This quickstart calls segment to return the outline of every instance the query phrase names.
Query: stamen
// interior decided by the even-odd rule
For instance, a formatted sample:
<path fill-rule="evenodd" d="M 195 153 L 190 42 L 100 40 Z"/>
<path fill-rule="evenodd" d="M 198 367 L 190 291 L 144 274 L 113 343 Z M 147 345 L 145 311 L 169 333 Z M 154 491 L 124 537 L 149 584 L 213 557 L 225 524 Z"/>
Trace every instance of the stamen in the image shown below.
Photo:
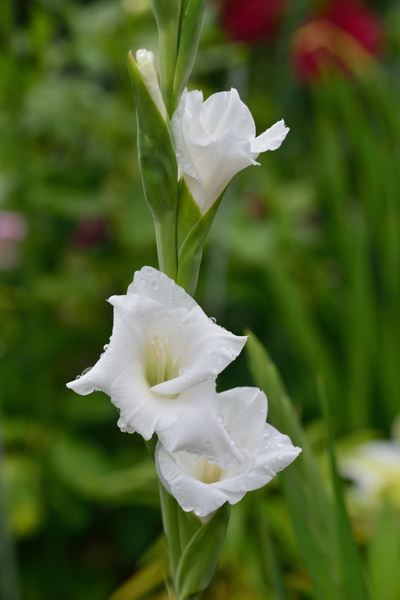
<path fill-rule="evenodd" d="M 155 357 L 157 361 L 157 384 L 165 381 L 166 361 L 165 352 L 164 350 L 165 346 L 168 342 L 168 338 L 160 335 L 155 335 L 152 340 L 152 346 Z"/>

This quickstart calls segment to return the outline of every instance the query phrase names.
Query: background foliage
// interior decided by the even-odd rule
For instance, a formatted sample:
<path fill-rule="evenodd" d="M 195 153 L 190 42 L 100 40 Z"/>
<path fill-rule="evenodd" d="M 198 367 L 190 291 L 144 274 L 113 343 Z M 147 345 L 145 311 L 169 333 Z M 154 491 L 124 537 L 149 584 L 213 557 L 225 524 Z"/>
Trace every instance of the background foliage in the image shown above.
<path fill-rule="evenodd" d="M 10 518 L 12 537 L 0 529 L 8 599 L 37 600 L 165 598 L 164 581 L 168 568 L 162 536 L 156 476 L 140 439 L 118 432 L 114 407 L 101 392 L 83 398 L 66 389 L 65 383 L 96 361 L 111 332 L 112 310 L 104 300 L 114 293 L 124 293 L 134 271 L 146 264 L 157 266 L 152 220 L 143 196 L 137 164 L 135 111 L 126 63 L 127 50 L 145 47 L 157 52 L 156 28 L 148 0 L 109 0 L 79 1 L 21 0 L 14 5 L 2 4 L 0 71 L 0 269 L 1 436 L 5 451 L 0 458 L 0 505 Z M 324 475 L 326 466 L 317 377 L 322 379 L 333 418 L 338 456 L 347 457 L 361 440 L 390 436 L 399 406 L 400 281 L 399 118 L 400 10 L 396 1 L 370 2 L 385 44 L 352 74 L 342 63 L 337 70 L 301 77 L 299 39 L 305 19 L 323 9 L 323 2 L 292 1 L 264 39 L 236 41 L 227 19 L 235 0 L 221 6 L 210 1 L 191 84 L 207 95 L 234 85 L 252 110 L 259 132 L 283 117 L 292 131 L 279 151 L 260 156 L 261 167 L 248 169 L 232 182 L 213 225 L 196 298 L 219 323 L 238 334 L 249 326 L 264 343 L 282 375 Z M 246 598 L 313 599 L 310 575 L 294 536 L 278 480 L 233 508 L 226 549 L 209 598 L 240 600 Z M 393 579 L 399 543 L 400 472 L 384 486 L 385 496 L 361 504 L 348 488 L 354 533 L 370 571 L 370 584 L 377 600 L 397 600 L 400 592 Z M 221 388 L 254 383 L 244 355 L 218 379 Z"/>

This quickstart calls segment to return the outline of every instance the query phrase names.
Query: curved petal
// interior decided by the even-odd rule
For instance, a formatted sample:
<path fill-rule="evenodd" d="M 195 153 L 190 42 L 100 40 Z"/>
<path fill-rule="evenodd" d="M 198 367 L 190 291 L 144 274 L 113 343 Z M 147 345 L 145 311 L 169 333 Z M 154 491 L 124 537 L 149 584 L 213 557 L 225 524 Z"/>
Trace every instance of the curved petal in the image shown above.
<path fill-rule="evenodd" d="M 280 120 L 268 129 L 262 134 L 255 138 L 251 143 L 251 151 L 255 158 L 262 152 L 278 149 L 286 137 L 289 130 L 285 125 L 284 121 Z"/>
<path fill-rule="evenodd" d="M 269 469 L 274 475 L 282 470 L 292 463 L 295 458 L 300 454 L 301 448 L 294 446 L 288 436 L 281 433 L 271 425 L 266 423 L 263 430 L 262 443 L 256 461 L 256 468 L 260 468 Z"/>
<path fill-rule="evenodd" d="M 100 390 L 110 395 L 111 386 L 113 382 L 123 370 L 127 368 L 131 361 L 137 350 L 137 337 L 132 335 L 132 330 L 128 327 L 122 314 L 116 309 L 114 313 L 113 332 L 111 336 L 109 344 L 104 347 L 105 351 L 95 365 L 83 375 L 71 382 L 67 383 L 67 387 L 82 395 L 86 395 L 96 390 Z"/>
<path fill-rule="evenodd" d="M 264 429 L 267 412 L 267 399 L 264 393 L 257 388 L 251 387 L 239 387 L 219 394 L 218 395 L 218 403 L 220 411 L 224 416 L 224 422 L 229 434 L 238 448 L 245 448 L 254 452 L 258 450 Z"/>
<path fill-rule="evenodd" d="M 185 141 L 193 162 L 196 166 L 196 169 L 205 192 L 205 197 L 203 205 L 199 204 L 199 198 L 193 197 L 199 205 L 203 214 L 205 214 L 215 200 L 219 197 L 234 175 L 243 169 L 253 164 L 257 164 L 253 158 L 250 141 L 246 139 L 238 139 L 234 133 L 228 131 L 222 135 L 209 140 L 207 145 L 202 144 L 193 136 L 186 135 Z"/>
<path fill-rule="evenodd" d="M 180 417 L 185 407 L 184 401 L 179 398 L 173 399 L 155 395 L 149 389 L 141 365 L 135 364 L 124 370 L 113 383 L 110 393 L 112 402 L 119 409 L 122 420 L 121 424 L 125 430 L 128 428 L 138 432 L 145 440 L 149 440 L 155 432 L 172 426 Z"/>
<path fill-rule="evenodd" d="M 185 329 L 187 343 L 183 362 L 181 366 L 182 375 L 154 386 L 151 391 L 166 395 L 177 394 L 205 380 L 217 376 L 231 362 L 238 356 L 247 340 L 247 336 L 237 336 L 219 326 L 206 316 L 201 307 L 197 306 L 187 314 L 182 323 Z"/>
<path fill-rule="evenodd" d="M 174 458 L 159 442 L 156 449 L 156 468 L 161 481 L 168 492 L 174 496 L 182 508 L 185 512 L 194 511 L 197 516 L 204 517 L 214 511 L 225 503 L 228 499 L 225 493 L 221 490 L 196 479 L 179 467 Z M 183 457 L 189 461 L 191 457 Z M 174 456 L 179 458 L 179 452 Z M 205 459 L 197 459 L 200 461 Z"/>
<path fill-rule="evenodd" d="M 184 120 L 185 122 L 187 130 L 190 125 L 185 118 L 186 103 L 189 95 L 186 88 L 178 106 L 171 119 L 171 127 L 175 145 L 178 167 L 184 172 L 191 176 L 192 178 L 199 179 L 197 171 L 185 142 L 184 125 Z"/>
<path fill-rule="evenodd" d="M 209 135 L 218 136 L 222 135 L 227 132 L 232 132 L 239 139 L 250 139 L 255 137 L 255 124 L 251 113 L 247 106 L 243 103 L 236 89 L 232 88 L 229 92 L 221 92 L 211 95 L 203 104 L 200 117 L 202 125 Z"/>
<path fill-rule="evenodd" d="M 179 418 L 173 426 L 158 432 L 159 439 L 169 452 L 186 451 L 193 457 L 203 456 L 211 463 L 225 469 L 242 462 L 241 454 L 234 445 L 223 423 L 223 415 L 219 413 L 217 404 L 218 396 L 215 391 L 215 382 L 211 380 L 192 388 L 179 396 L 182 401 L 186 400 L 185 406 Z"/>
<path fill-rule="evenodd" d="M 159 303 L 166 309 L 184 308 L 188 311 L 192 310 L 197 304 L 195 300 L 181 287 L 173 280 L 163 273 L 149 266 L 145 266 L 139 271 L 135 272 L 133 281 L 128 288 L 128 295 L 134 295 L 149 298 Z"/>

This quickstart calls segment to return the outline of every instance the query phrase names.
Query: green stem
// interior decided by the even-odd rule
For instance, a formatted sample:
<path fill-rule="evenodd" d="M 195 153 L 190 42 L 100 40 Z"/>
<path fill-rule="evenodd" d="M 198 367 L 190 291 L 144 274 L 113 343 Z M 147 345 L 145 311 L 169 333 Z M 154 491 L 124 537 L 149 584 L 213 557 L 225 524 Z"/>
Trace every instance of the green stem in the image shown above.
<path fill-rule="evenodd" d="M 177 262 L 176 239 L 176 211 L 170 211 L 163 213 L 162 217 L 154 218 L 156 236 L 157 250 L 159 265 L 160 270 L 169 276 L 171 279 L 176 280 L 177 274 Z"/>
<path fill-rule="evenodd" d="M 171 23 L 169 26 L 159 30 L 160 55 L 161 79 L 161 88 L 164 101 L 168 113 L 171 117 L 173 110 L 173 88 L 178 45 L 177 35 L 178 33 L 176 23 Z"/>

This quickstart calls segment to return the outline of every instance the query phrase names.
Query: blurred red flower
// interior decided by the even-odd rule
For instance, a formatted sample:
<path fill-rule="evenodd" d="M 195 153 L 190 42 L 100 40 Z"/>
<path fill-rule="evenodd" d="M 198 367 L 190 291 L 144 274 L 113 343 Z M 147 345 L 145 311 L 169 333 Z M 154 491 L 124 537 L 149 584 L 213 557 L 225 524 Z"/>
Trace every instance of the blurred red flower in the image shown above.
<path fill-rule="evenodd" d="M 347 73 L 353 73 L 362 71 L 370 65 L 381 52 L 383 45 L 383 27 L 377 16 L 357 0 L 332 0 L 326 10 L 314 16 L 296 31 L 293 37 L 293 59 L 295 70 L 299 78 L 306 81 L 314 79 L 320 75 L 322 71 L 335 68 Z"/>
<path fill-rule="evenodd" d="M 223 28 L 233 40 L 252 43 L 272 38 L 277 33 L 280 22 L 286 7 L 286 0 L 222 0 L 221 5 L 222 5 L 221 20 Z"/>

